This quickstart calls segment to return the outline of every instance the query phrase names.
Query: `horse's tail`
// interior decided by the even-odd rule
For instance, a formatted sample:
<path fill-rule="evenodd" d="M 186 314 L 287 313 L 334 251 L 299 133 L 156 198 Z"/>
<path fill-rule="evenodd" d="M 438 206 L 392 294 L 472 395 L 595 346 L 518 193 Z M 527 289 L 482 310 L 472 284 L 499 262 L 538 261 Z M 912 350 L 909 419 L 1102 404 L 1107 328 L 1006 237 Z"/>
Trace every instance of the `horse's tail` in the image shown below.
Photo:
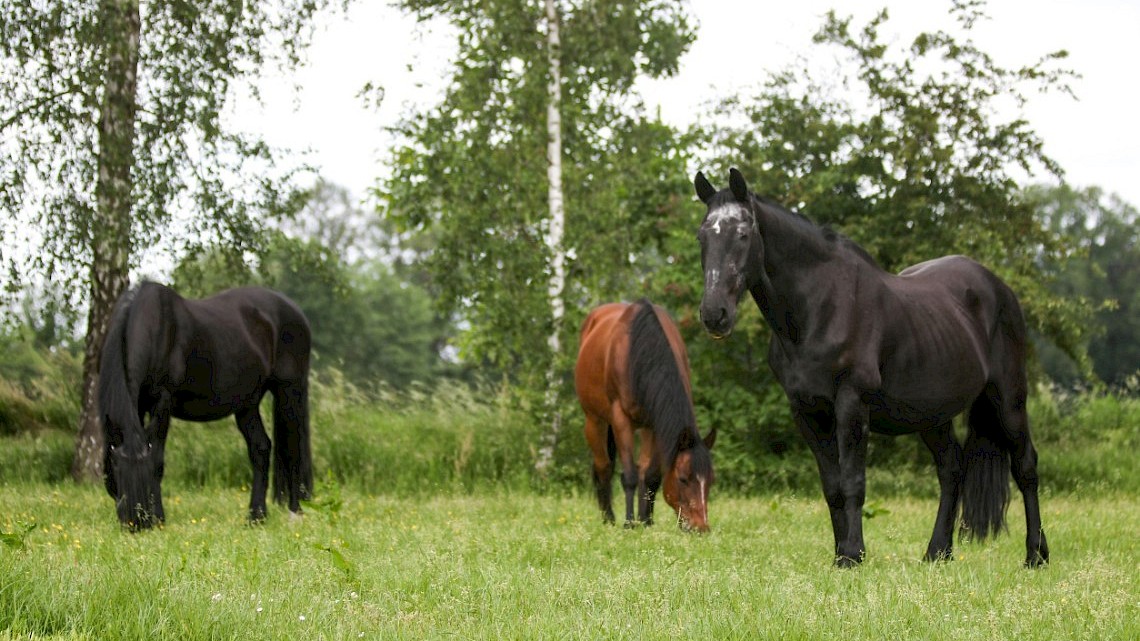
<path fill-rule="evenodd" d="M 982 540 L 1000 533 L 1005 527 L 1005 514 L 1010 501 L 1010 453 L 1001 442 L 999 417 L 990 399 L 984 393 L 975 400 L 968 414 L 968 432 L 964 447 L 964 473 L 962 493 L 961 537 Z"/>
<path fill-rule="evenodd" d="M 659 464 L 669 469 L 680 450 L 700 443 L 693 407 L 683 379 L 678 361 L 654 307 L 646 298 L 635 303 L 639 308 L 631 323 L 629 331 L 629 376 L 635 400 L 641 410 L 644 419 L 652 428 L 658 448 Z"/>
<path fill-rule="evenodd" d="M 992 356 L 992 374 L 995 378 L 975 400 L 967 415 L 968 431 L 964 449 L 964 476 L 962 490 L 961 537 L 972 536 L 980 540 L 996 535 L 1006 528 L 1005 517 L 1010 500 L 1011 458 L 1019 423 L 1017 412 L 1024 420 L 1024 405 L 1027 389 L 1025 365 L 1028 334 L 1023 314 L 1015 295 L 1000 279 L 987 270 L 997 296 L 997 309 L 990 337 Z"/>
<path fill-rule="evenodd" d="M 122 294 L 115 306 L 100 355 L 100 364 L 98 397 L 104 440 L 104 480 L 108 493 L 117 498 L 116 481 L 110 467 L 111 448 L 121 445 L 126 439 L 142 438 L 143 429 L 138 416 L 137 404 L 131 392 L 127 368 L 126 335 L 129 319 L 137 288 L 131 288 Z M 135 446 L 141 446 L 141 440 Z"/>
<path fill-rule="evenodd" d="M 313 483 L 307 377 L 299 380 L 280 384 L 274 397 L 273 410 L 274 475 L 273 494 L 276 502 L 283 503 L 287 498 L 291 509 L 296 507 L 296 501 L 311 498 Z"/>

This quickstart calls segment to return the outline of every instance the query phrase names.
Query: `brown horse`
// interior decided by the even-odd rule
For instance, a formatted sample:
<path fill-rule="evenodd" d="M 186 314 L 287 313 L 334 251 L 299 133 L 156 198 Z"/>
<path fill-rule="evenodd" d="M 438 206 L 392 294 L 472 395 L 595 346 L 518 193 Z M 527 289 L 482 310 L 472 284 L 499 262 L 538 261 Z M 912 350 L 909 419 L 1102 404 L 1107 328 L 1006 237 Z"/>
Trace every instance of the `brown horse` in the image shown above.
<path fill-rule="evenodd" d="M 647 525 L 651 524 L 654 495 L 663 482 L 665 500 L 677 513 L 681 528 L 701 532 L 708 531 L 707 499 L 714 477 L 709 451 L 715 440 L 715 428 L 703 439 L 698 432 L 692 403 L 687 352 L 676 327 L 665 311 L 644 299 L 634 304 L 616 303 L 604 304 L 591 311 L 583 325 L 575 374 L 576 390 L 586 417 L 585 435 L 593 456 L 593 475 L 598 502 L 607 522 L 614 522 L 611 492 L 615 453 L 620 456 L 626 503 L 626 527 L 634 526 L 633 501 L 635 490 L 639 498 L 638 520 Z M 633 460 L 635 430 L 640 434 L 641 446 L 636 467 Z"/>

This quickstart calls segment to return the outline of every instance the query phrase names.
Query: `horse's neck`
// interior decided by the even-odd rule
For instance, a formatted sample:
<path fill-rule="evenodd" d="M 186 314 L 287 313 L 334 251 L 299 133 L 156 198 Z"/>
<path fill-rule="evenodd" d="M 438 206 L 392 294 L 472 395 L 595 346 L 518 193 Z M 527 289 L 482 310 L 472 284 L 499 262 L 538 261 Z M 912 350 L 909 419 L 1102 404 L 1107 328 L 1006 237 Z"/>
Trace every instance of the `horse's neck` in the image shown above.
<path fill-rule="evenodd" d="M 818 281 L 818 271 L 823 265 L 848 260 L 841 254 L 836 252 L 834 244 L 826 240 L 820 230 L 809 223 L 796 219 L 793 214 L 758 205 L 754 209 L 757 213 L 763 247 L 763 260 L 754 273 L 750 287 L 750 292 L 768 323 L 779 336 L 798 343 L 813 313 L 810 294 L 831 284 Z"/>

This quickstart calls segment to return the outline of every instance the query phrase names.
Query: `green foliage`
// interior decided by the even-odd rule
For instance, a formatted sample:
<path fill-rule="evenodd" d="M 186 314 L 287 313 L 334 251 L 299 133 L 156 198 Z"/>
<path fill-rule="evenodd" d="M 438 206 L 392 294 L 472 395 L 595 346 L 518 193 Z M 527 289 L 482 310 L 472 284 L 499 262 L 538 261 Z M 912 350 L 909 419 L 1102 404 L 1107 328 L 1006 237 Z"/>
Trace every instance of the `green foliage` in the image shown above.
<path fill-rule="evenodd" d="M 540 477 L 534 470 L 535 447 L 544 428 L 526 407 L 518 408 L 515 393 L 485 385 L 475 386 L 443 380 L 430 387 L 361 387 L 335 369 L 322 369 L 313 376 L 311 403 L 315 468 L 319 481 L 313 509 L 331 519 L 341 518 L 340 490 L 401 497 L 474 492 L 491 489 L 589 492 L 589 457 L 582 433 L 582 411 L 568 404 L 563 409 L 563 431 L 555 452 L 555 467 Z M 1115 391 L 1074 393 L 1040 386 L 1029 398 L 1030 419 L 1041 463 L 1042 486 L 1049 492 L 1072 492 L 1087 496 L 1124 492 L 1140 495 L 1140 479 L 1130 472 L 1130 456 L 1140 445 L 1140 401 L 1136 381 Z M 693 388 L 698 394 L 698 425 L 705 434 L 720 416 L 718 440 L 713 452 L 718 495 L 753 495 L 779 492 L 818 496 L 820 483 L 813 458 L 791 426 L 787 406 L 777 385 L 755 391 L 706 383 Z M 0 383 L 0 484 L 58 482 L 67 478 L 73 450 L 78 388 L 59 383 L 63 374 L 54 373 L 27 392 L 8 380 Z M 206 487 L 248 488 L 250 471 L 245 445 L 230 418 L 206 425 L 175 420 L 170 432 L 165 482 L 170 492 Z M 874 435 L 869 450 L 868 494 L 873 497 L 937 497 L 938 486 L 928 451 L 915 436 L 891 437 Z M 78 364 L 73 360 L 54 364 L 78 378 Z M 272 424 L 269 401 L 262 408 L 264 422 Z M 232 503 L 243 506 L 245 498 L 238 497 Z M 738 353 L 730 344 L 723 351 Z M 700 376 L 713 376 L 702 367 Z"/>
<path fill-rule="evenodd" d="M 78 356 L 62 346 L 38 346 L 38 335 L 25 325 L 10 331 L 0 331 L 0 436 L 51 429 L 73 431 L 79 409 L 80 369 Z"/>
<path fill-rule="evenodd" d="M 542 3 L 507 0 L 479 3 L 418 0 L 400 3 L 422 20 L 443 19 L 457 27 L 459 49 L 449 86 L 440 104 L 425 113 L 411 115 L 395 128 L 402 142 L 392 153 L 393 175 L 379 187 L 385 217 L 406 233 L 429 234 L 436 244 L 425 260 L 441 315 L 461 317 L 468 329 L 460 337 L 461 354 L 470 362 L 490 365 L 528 390 L 543 390 L 550 357 L 546 341 L 553 331 L 547 288 L 549 273 L 546 136 L 548 69 Z M 572 344 L 581 319 L 592 304 L 637 294 L 637 267 L 629 261 L 650 246 L 661 208 L 669 208 L 684 191 L 685 164 L 673 130 L 646 117 L 630 90 L 637 77 L 669 75 L 694 35 L 680 2 L 656 0 L 652 2 L 560 4 L 561 62 L 562 177 L 566 212 L 564 248 L 568 257 L 567 314 L 561 328 L 563 346 Z"/>
<path fill-rule="evenodd" d="M 251 266 L 244 257 L 221 247 L 182 262 L 173 272 L 172 286 L 186 297 L 203 297 L 233 286 L 255 284 L 269 287 L 285 293 L 301 307 L 311 323 L 316 366 L 337 369 L 364 387 L 377 384 L 404 387 L 415 382 L 430 382 L 441 376 L 455 374 L 457 369 L 443 360 L 440 353 L 450 331 L 449 325 L 433 313 L 430 299 L 424 289 L 399 279 L 390 267 L 376 260 L 347 264 L 336 250 L 312 240 L 296 240 L 277 233 Z"/>
<path fill-rule="evenodd" d="M 1058 491 L 1089 495 L 1112 491 L 1140 492 L 1140 477 L 1135 472 L 1135 453 L 1140 447 L 1140 378 L 1133 376 L 1127 387 L 1113 393 L 1097 392 L 1075 393 L 1042 385 L 1029 400 L 1029 409 L 1040 462 L 1039 468 L 1043 484 Z"/>
<path fill-rule="evenodd" d="M 276 215 L 294 208 L 292 178 L 295 168 L 276 168 L 276 154 L 261 140 L 225 129 L 222 116 L 236 83 L 255 78 L 265 64 L 295 65 L 307 44 L 314 15 L 340 0 L 285 0 L 251 3 L 238 0 L 175 1 L 147 7 L 142 13 L 138 91 L 134 99 L 134 154 L 130 169 L 130 218 L 123 229 L 131 238 L 124 243 L 136 265 L 142 250 L 156 246 L 177 255 L 211 242 L 222 242 L 242 250 L 258 246 L 262 215 Z M 109 47 L 123 34 L 107 32 L 102 22 L 111 5 L 101 0 L 28 2 L 21 0 L 2 0 L 0 10 L 0 171 L 0 241 L 38 244 L 25 255 L 11 256 L 7 265 L 9 292 L 33 273 L 63 285 L 71 308 L 80 308 L 93 252 L 92 242 L 105 230 L 95 228 L 95 188 L 99 171 L 99 122 Z M 42 236 L 29 238 L 26 229 L 36 229 Z"/>
<path fill-rule="evenodd" d="M 1071 385 L 1080 381 L 1091 369 L 1099 380 L 1112 385 L 1120 385 L 1140 370 L 1140 214 L 1135 207 L 1115 197 L 1107 197 L 1098 188 L 1076 189 L 1063 185 L 1056 187 L 1035 186 L 1026 191 L 1026 197 L 1052 232 L 1070 238 L 1076 250 L 1064 259 L 1047 260 L 1044 267 L 1053 278 L 1051 289 L 1056 295 L 1072 301 L 1091 301 L 1093 328 L 1085 334 L 1080 357 L 1086 351 L 1091 365 L 1082 360 L 1074 361 L 1050 345 L 1043 345 L 1042 365 L 1053 380 Z"/>
<path fill-rule="evenodd" d="M 21 550 L 26 549 L 26 541 L 27 535 L 35 530 L 37 526 L 34 521 L 28 523 L 17 521 L 14 528 L 10 531 L 4 530 L 0 530 L 0 543 L 11 549 Z"/>

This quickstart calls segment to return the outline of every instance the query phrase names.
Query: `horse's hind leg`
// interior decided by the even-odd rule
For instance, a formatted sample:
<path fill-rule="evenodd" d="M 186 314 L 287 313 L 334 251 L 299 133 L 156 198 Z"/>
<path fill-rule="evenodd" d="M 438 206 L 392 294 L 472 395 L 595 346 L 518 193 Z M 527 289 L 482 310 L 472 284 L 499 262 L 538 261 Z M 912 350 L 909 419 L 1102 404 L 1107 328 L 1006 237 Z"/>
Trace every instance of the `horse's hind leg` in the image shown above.
<path fill-rule="evenodd" d="M 159 491 L 155 497 L 155 517 L 159 523 L 165 523 L 165 515 L 161 492 L 161 484 L 165 469 L 165 447 L 171 419 L 170 415 L 172 404 L 171 396 L 168 391 L 162 390 L 154 407 L 151 411 L 151 420 L 147 430 L 153 432 L 155 436 L 155 467 L 156 479 L 159 485 Z"/>
<path fill-rule="evenodd" d="M 238 427 L 245 439 L 253 473 L 249 513 L 250 521 L 256 523 L 264 520 L 267 512 L 266 499 L 271 448 L 271 443 L 261 419 L 258 406 L 240 410 L 236 415 Z"/>
<path fill-rule="evenodd" d="M 612 507 L 612 479 L 615 450 L 616 445 L 609 425 L 595 416 L 587 414 L 586 418 L 585 433 L 586 439 L 592 454 L 592 473 L 595 490 L 599 507 L 606 523 L 613 523 L 615 519 Z"/>
<path fill-rule="evenodd" d="M 921 433 L 922 440 L 931 451 L 936 468 L 941 490 L 940 501 L 933 533 L 924 558 L 928 561 L 948 560 L 952 558 L 953 530 L 957 517 L 963 474 L 963 457 L 962 448 L 954 436 L 952 422 L 948 422 L 933 429 Z"/>
<path fill-rule="evenodd" d="M 1030 435 L 1028 417 L 1025 404 L 1025 392 L 1009 394 L 999 394 L 991 400 L 998 409 L 1000 421 L 1004 434 L 1011 444 L 1010 459 L 1012 475 L 1023 498 L 1026 520 L 1026 543 L 1027 553 L 1025 567 L 1039 567 L 1049 561 L 1049 551 L 1042 525 L 1038 492 L 1037 454 Z"/>
<path fill-rule="evenodd" d="M 612 428 L 618 456 L 621 462 L 621 481 L 625 496 L 625 527 L 629 528 L 635 526 L 634 515 L 634 500 L 639 484 L 639 474 L 633 456 L 634 444 L 634 432 L 630 419 L 620 408 L 619 404 L 615 401 L 612 413 Z"/>

